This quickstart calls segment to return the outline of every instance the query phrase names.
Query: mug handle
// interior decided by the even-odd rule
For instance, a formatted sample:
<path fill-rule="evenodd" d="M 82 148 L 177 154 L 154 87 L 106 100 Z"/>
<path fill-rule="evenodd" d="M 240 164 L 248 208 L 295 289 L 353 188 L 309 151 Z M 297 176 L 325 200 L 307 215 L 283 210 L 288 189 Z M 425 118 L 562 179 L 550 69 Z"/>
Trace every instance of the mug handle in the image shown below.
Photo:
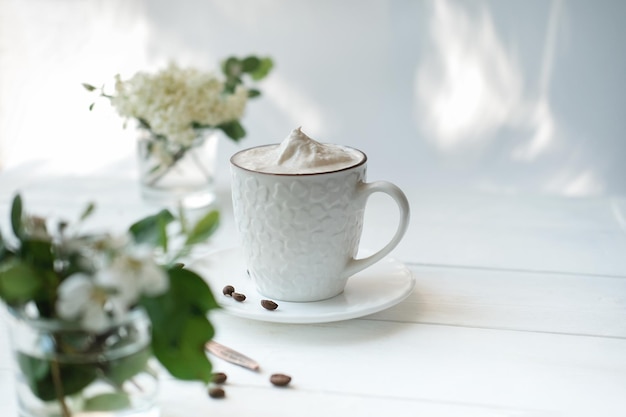
<path fill-rule="evenodd" d="M 400 215 L 399 223 L 396 231 L 393 237 L 389 243 L 377 252 L 367 257 L 359 259 L 353 259 L 349 262 L 344 271 L 344 276 L 349 277 L 379 261 L 391 252 L 400 242 L 408 228 L 410 216 L 409 204 L 406 196 L 400 188 L 390 182 L 384 181 L 377 181 L 369 183 L 361 183 L 357 192 L 361 198 L 367 199 L 372 193 L 381 192 L 387 194 L 392 197 L 399 207 Z"/>

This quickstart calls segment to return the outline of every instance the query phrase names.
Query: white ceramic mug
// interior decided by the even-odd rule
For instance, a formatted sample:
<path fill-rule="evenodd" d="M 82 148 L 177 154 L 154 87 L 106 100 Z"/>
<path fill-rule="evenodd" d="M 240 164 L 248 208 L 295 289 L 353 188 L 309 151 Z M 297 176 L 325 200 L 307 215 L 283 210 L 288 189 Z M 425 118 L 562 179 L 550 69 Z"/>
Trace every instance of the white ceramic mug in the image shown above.
<path fill-rule="evenodd" d="M 318 301 L 336 296 L 344 290 L 349 277 L 379 261 L 391 252 L 398 244 L 407 230 L 410 216 L 409 204 L 405 195 L 396 185 L 385 181 L 366 183 L 366 155 L 359 151 L 364 157 L 354 165 L 337 171 L 309 174 L 278 174 L 258 172 L 240 167 L 234 161 L 236 154 L 231 158 L 232 194 L 235 221 L 239 234 L 249 274 L 260 294 L 272 299 L 297 302 Z M 399 208 L 399 223 L 396 231 L 390 242 L 377 252 L 364 258 L 356 259 L 362 231 L 364 211 L 368 197 L 375 192 L 386 193 L 394 199 Z"/>

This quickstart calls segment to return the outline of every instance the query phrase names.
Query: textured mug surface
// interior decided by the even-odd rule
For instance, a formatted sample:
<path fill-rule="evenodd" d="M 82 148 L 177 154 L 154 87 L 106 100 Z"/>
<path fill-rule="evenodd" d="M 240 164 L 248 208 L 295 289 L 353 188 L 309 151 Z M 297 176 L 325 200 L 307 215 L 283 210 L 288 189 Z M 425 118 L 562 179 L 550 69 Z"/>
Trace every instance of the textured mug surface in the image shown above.
<path fill-rule="evenodd" d="M 300 175 L 292 174 L 271 174 L 252 171 L 241 168 L 231 162 L 233 207 L 235 220 L 247 265 L 247 269 L 259 292 L 266 297 L 286 301 L 316 301 L 334 297 L 342 292 L 350 276 L 381 259 L 398 244 L 408 226 L 409 212 L 408 203 L 403 193 L 395 185 L 385 182 L 366 183 L 366 156 L 356 166 L 333 172 Z M 372 256 L 356 260 L 363 224 L 364 211 L 368 196 L 374 192 L 384 192 L 391 195 L 400 206 L 400 220 L 396 234 L 390 243 Z"/>

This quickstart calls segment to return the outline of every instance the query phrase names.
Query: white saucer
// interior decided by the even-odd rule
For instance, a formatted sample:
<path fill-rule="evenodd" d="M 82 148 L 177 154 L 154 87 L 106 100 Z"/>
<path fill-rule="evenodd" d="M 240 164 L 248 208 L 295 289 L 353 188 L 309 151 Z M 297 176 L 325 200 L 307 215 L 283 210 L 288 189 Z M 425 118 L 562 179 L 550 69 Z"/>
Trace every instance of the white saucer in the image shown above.
<path fill-rule="evenodd" d="M 405 299 L 412 291 L 415 285 L 415 279 L 412 273 L 403 263 L 391 258 L 386 258 L 350 278 L 343 293 L 333 298 L 317 302 L 289 302 L 273 300 L 278 304 L 277 310 L 266 310 L 261 306 L 260 301 L 267 298 L 257 292 L 253 283 L 247 274 L 245 261 L 239 248 L 232 248 L 207 255 L 194 261 L 189 268 L 197 272 L 207 280 L 218 302 L 224 310 L 233 315 L 255 320 L 284 323 L 323 323 L 351 319 L 375 313 L 395 305 Z M 246 295 L 246 301 L 238 302 L 231 297 L 222 294 L 222 288 L 227 285 L 232 285 L 236 291 Z"/>

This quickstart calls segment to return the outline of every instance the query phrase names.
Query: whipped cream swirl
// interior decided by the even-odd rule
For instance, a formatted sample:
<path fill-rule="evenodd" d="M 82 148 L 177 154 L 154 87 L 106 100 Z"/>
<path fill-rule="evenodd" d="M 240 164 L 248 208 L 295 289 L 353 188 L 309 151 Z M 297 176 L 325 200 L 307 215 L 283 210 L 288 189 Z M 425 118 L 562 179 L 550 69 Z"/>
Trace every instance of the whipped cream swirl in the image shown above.
<path fill-rule="evenodd" d="M 364 159 L 364 155 L 356 150 L 338 145 L 321 143 L 309 138 L 299 127 L 291 132 L 280 144 L 257 147 L 238 153 L 232 161 L 243 168 L 260 172 L 282 174 L 308 174 L 335 171 L 356 165 Z"/>

